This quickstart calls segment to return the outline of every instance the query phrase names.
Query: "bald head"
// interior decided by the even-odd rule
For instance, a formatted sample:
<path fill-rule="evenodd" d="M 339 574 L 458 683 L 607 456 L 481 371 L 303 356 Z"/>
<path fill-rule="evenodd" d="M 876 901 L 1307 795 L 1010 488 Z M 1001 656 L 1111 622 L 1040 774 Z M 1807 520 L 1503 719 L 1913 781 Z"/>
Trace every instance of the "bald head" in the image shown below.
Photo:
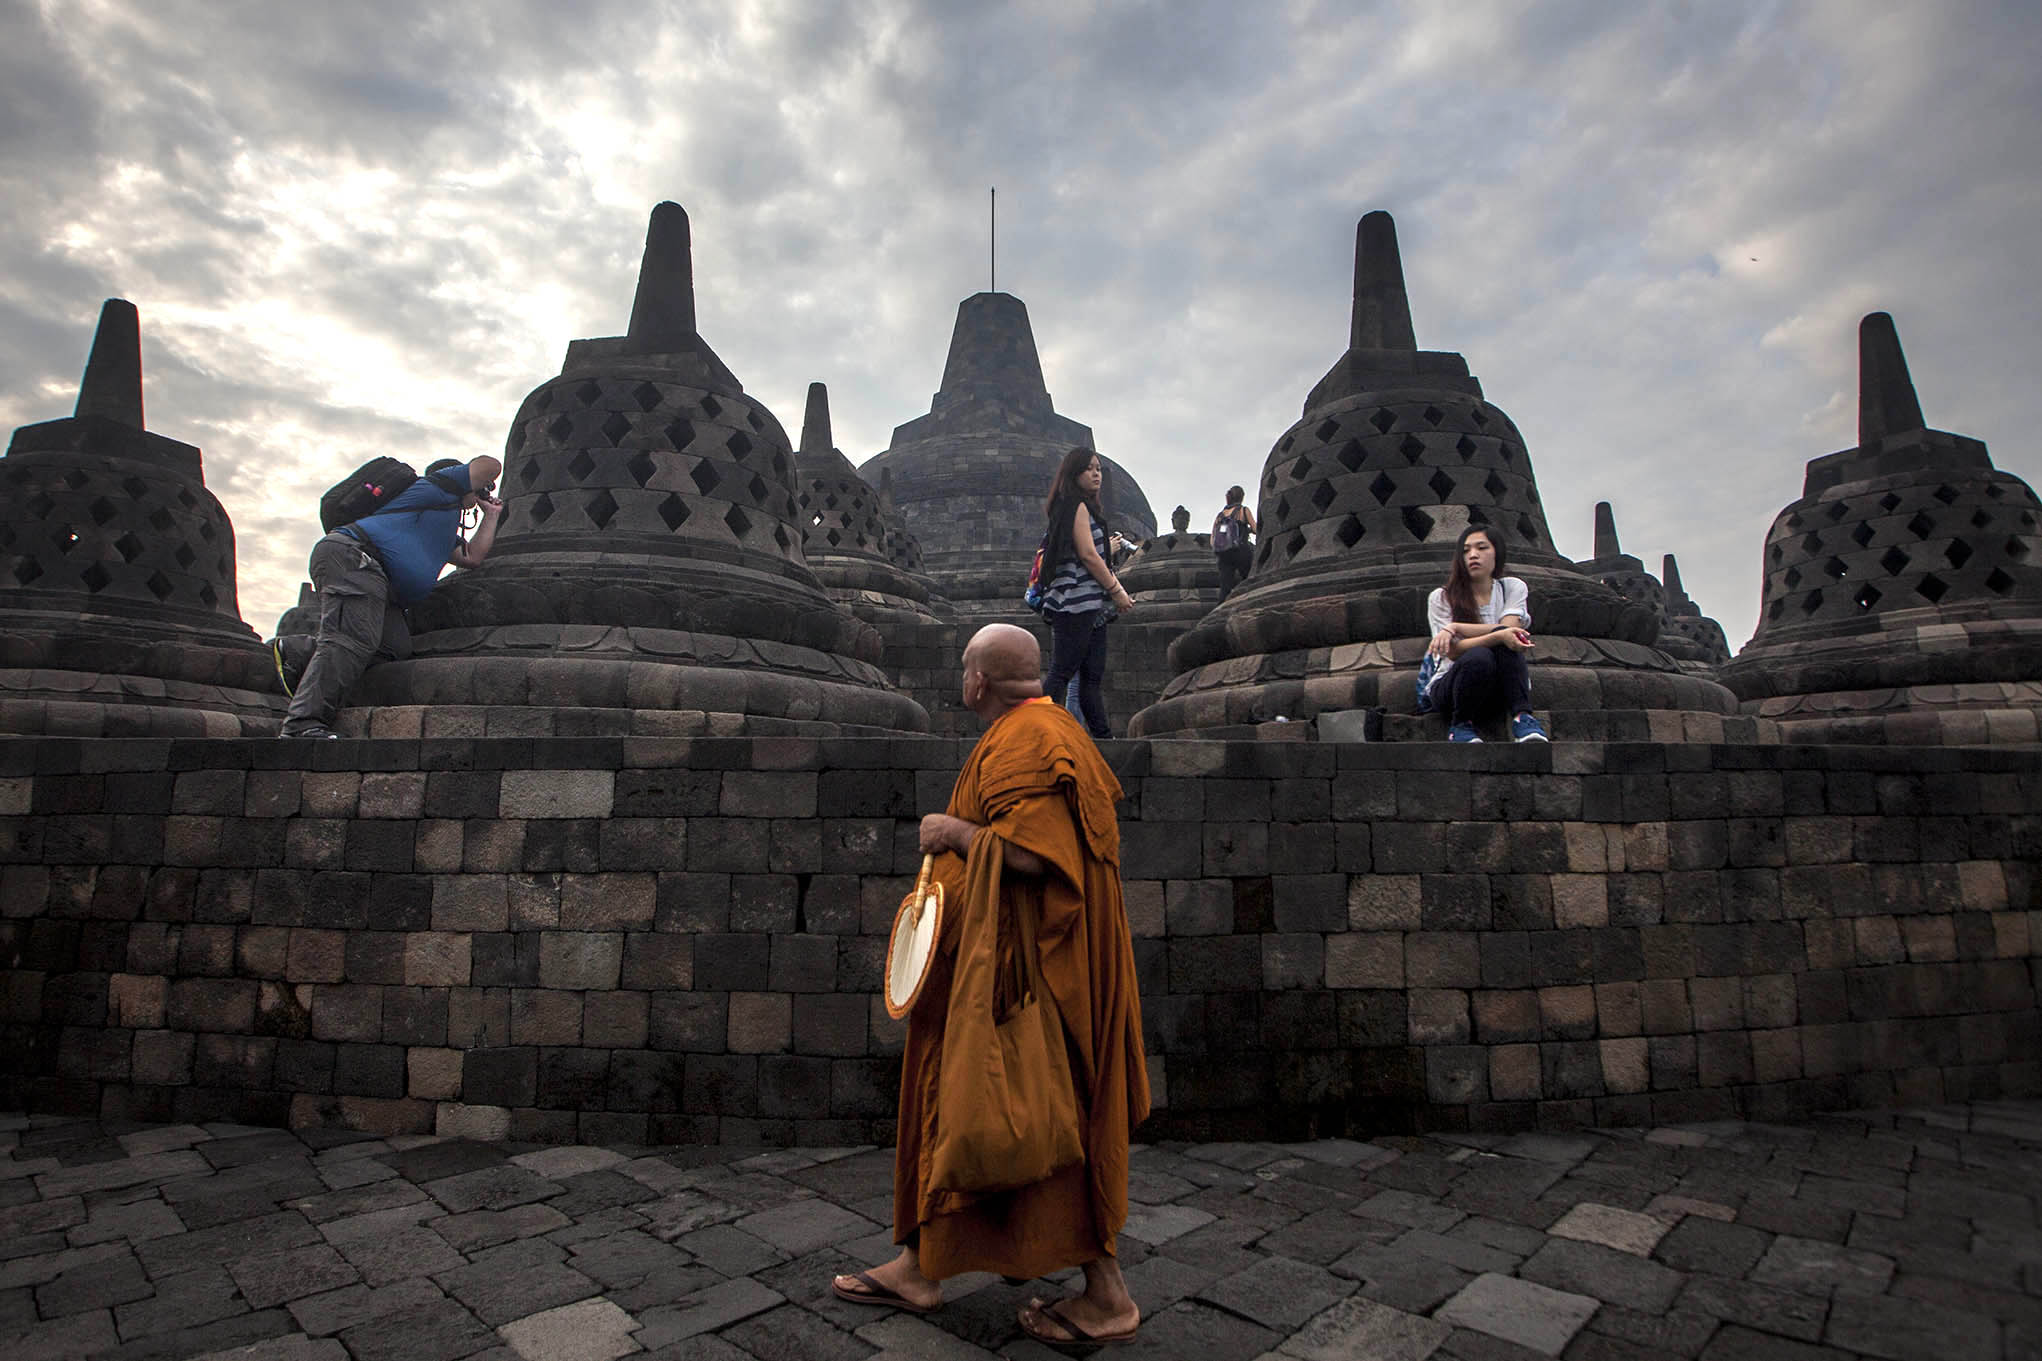
<path fill-rule="evenodd" d="M 988 721 L 1023 701 L 1041 696 L 1041 651 L 1038 642 L 1029 632 L 1016 626 L 996 623 L 981 628 L 970 640 L 963 657 L 963 699 L 966 705 Z"/>

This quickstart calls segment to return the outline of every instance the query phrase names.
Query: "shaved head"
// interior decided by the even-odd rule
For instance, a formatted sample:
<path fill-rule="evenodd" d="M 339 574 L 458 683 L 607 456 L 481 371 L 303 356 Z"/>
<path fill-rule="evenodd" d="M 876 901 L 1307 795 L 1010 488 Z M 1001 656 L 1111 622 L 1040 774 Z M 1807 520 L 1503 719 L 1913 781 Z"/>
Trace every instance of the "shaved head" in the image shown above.
<path fill-rule="evenodd" d="M 988 721 L 1025 700 L 1041 696 L 1042 651 L 1034 635 L 1014 625 L 995 623 L 981 628 L 968 643 L 963 656 L 963 696 L 965 704 Z"/>

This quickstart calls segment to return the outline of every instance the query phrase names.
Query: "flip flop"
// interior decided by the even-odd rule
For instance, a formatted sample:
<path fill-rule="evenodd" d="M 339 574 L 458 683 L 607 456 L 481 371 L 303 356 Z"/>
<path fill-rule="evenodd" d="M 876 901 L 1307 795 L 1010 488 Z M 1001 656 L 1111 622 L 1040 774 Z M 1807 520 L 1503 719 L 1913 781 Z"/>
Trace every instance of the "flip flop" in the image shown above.
<path fill-rule="evenodd" d="M 1037 1313 L 1053 1321 L 1070 1336 L 1054 1336 L 1031 1323 L 1026 1311 L 1017 1315 L 1017 1322 L 1029 1337 L 1049 1347 L 1067 1351 L 1133 1341 L 1138 1334 L 1139 1326 L 1117 1333 L 1091 1333 L 1071 1319 L 1061 1308 L 1062 1301 L 1054 1301 L 1034 1306 Z"/>
<path fill-rule="evenodd" d="M 863 1290 L 847 1290 L 833 1278 L 832 1289 L 836 1297 L 851 1303 L 891 1308 L 914 1314 L 923 1315 L 934 1312 L 940 1305 L 920 1305 L 886 1287 L 865 1271 L 849 1273 L 851 1278 L 860 1282 L 867 1288 Z"/>

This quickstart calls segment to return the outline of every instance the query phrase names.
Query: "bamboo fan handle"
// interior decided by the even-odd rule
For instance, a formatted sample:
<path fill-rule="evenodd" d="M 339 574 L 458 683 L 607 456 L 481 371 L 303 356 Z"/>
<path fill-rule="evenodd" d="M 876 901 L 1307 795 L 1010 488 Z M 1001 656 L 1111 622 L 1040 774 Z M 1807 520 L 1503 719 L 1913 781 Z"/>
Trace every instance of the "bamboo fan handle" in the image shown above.
<path fill-rule="evenodd" d="M 910 921 L 918 925 L 928 900 L 928 894 L 933 872 L 933 854 L 925 854 L 920 869 L 913 893 L 914 902 Z"/>

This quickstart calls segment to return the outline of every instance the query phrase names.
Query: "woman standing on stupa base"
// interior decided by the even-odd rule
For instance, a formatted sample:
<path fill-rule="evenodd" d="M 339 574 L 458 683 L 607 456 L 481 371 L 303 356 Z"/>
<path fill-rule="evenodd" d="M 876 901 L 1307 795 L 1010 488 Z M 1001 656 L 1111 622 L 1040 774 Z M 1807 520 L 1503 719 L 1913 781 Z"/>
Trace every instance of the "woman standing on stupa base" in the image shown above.
<path fill-rule="evenodd" d="M 1108 564 L 1116 543 L 1099 504 L 1105 475 L 1097 453 L 1081 446 L 1072 448 L 1061 461 L 1045 503 L 1048 532 L 1042 561 L 1053 565 L 1044 588 L 1042 610 L 1052 633 L 1052 661 L 1043 692 L 1062 703 L 1073 677 L 1078 680 L 1078 715 L 1095 741 L 1111 737 L 1102 691 L 1107 647 L 1106 625 L 1116 614 L 1132 608 L 1133 602 Z"/>
<path fill-rule="evenodd" d="M 1476 725 L 1508 714 L 1513 741 L 1548 741 L 1544 728 L 1531 713 L 1528 657 L 1533 647 L 1528 589 L 1521 579 L 1504 576 L 1505 554 L 1501 537 L 1488 526 L 1472 525 L 1460 534 L 1446 584 L 1430 593 L 1427 609 L 1432 636 L 1421 678 L 1420 709 L 1443 709 L 1448 719 L 1450 742 L 1481 742 Z"/>

